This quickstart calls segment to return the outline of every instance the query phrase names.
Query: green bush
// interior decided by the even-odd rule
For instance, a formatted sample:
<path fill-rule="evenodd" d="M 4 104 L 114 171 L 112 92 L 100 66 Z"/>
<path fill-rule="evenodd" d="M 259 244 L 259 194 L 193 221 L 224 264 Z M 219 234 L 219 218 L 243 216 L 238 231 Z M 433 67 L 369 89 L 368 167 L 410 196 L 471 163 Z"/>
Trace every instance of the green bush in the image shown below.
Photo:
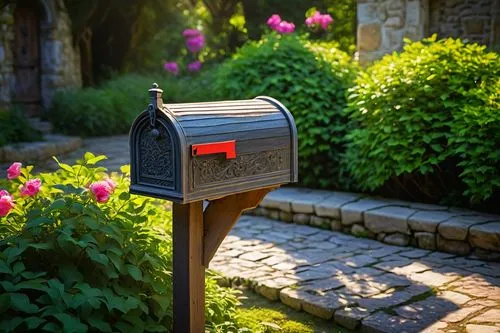
<path fill-rule="evenodd" d="M 436 41 L 436 36 L 419 42 L 408 42 L 403 52 L 385 56 L 358 77 L 356 87 L 351 90 L 350 101 L 350 115 L 354 129 L 349 135 L 350 143 L 344 158 L 345 166 L 363 190 L 390 189 L 392 193 L 422 200 L 437 201 L 444 200 L 456 204 L 465 197 L 473 203 L 484 201 L 497 195 L 500 188 L 500 60 L 498 54 L 486 51 L 485 47 L 474 44 L 465 44 L 459 40 L 451 39 Z"/>
<path fill-rule="evenodd" d="M 135 74 L 127 74 L 119 76 L 108 81 L 98 88 L 92 88 L 61 90 L 55 95 L 53 108 L 50 113 L 50 119 L 56 131 L 66 134 L 84 136 L 102 136 L 128 133 L 133 120 L 147 107 L 149 100 L 147 90 L 151 88 L 152 82 L 157 82 L 164 91 L 163 97 L 164 103 L 191 102 L 209 100 L 211 96 L 208 88 L 211 78 L 212 72 L 208 70 L 197 76 L 188 76 L 180 78 L 168 77 L 163 74 L 159 75 Z"/>
<path fill-rule="evenodd" d="M 300 178 L 303 184 L 316 187 L 338 187 L 340 183 L 339 168 L 340 155 L 344 149 L 344 139 L 347 129 L 347 119 L 343 114 L 343 110 L 346 105 L 345 92 L 352 84 L 357 69 L 347 54 L 339 50 L 331 43 L 312 43 L 295 35 L 280 36 L 273 33 L 264 37 L 261 41 L 248 43 L 239 50 L 232 59 L 225 62 L 218 71 L 214 85 L 215 93 L 220 99 L 247 99 L 262 95 L 268 95 L 281 101 L 293 114 L 298 129 L 299 143 L 299 158 Z"/>
<path fill-rule="evenodd" d="M 42 140 L 42 136 L 40 132 L 31 127 L 22 111 L 16 108 L 14 108 L 8 111 L 0 109 L 0 147 L 8 144 L 20 142 L 29 142 Z"/>
<path fill-rule="evenodd" d="M 172 326 L 171 215 L 162 201 L 128 194 L 129 179 L 128 167 L 121 167 L 125 174 L 111 175 L 117 186 L 107 203 L 97 203 L 87 185 L 105 177 L 104 168 L 93 167 L 103 157 L 86 153 L 84 160 L 73 166 L 59 164 L 61 170 L 36 176 L 42 181 L 42 190 L 34 196 L 20 196 L 15 194 L 15 206 L 6 216 L 0 218 L 0 331 L 5 332 L 163 332 L 170 331 Z M 219 287 L 212 277 L 207 277 L 206 299 L 207 329 L 215 332 L 217 327 L 235 325 L 235 307 L 237 299 L 231 290 Z M 35 177 L 30 174 L 32 167 L 22 168 L 22 175 L 17 179 L 9 182 L 2 180 L 0 185 L 12 193 L 18 193 L 18 186 Z"/>

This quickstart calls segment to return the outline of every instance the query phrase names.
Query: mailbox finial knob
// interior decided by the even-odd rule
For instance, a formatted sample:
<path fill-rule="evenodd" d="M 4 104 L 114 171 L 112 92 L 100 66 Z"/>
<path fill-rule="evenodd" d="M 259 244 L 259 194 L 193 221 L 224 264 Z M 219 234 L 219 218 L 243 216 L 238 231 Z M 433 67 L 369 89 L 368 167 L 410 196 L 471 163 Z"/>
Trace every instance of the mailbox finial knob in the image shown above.
<path fill-rule="evenodd" d="M 158 87 L 160 86 L 156 83 L 152 83 L 152 88 L 147 91 L 150 93 L 151 103 L 153 106 L 155 110 L 162 108 L 163 106 L 162 96 L 163 90 Z"/>

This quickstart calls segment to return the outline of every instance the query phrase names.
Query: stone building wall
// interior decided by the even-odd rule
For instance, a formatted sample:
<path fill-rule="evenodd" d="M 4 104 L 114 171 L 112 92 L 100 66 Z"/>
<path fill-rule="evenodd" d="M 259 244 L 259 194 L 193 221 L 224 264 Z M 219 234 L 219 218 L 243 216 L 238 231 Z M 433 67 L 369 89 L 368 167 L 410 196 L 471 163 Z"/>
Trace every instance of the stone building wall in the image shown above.
<path fill-rule="evenodd" d="M 429 33 L 438 33 L 438 37 L 450 37 L 466 39 L 472 42 L 493 46 L 500 41 L 500 1 L 496 0 L 430 0 L 430 6 Z"/>
<path fill-rule="evenodd" d="M 62 0 L 40 0 L 41 11 L 40 16 L 40 75 L 41 105 L 47 110 L 51 106 L 55 90 L 59 88 L 72 87 L 78 87 L 82 86 L 79 48 L 73 44 L 70 19 Z M 8 5 L 0 14 L 0 107 L 8 108 L 11 104 L 16 84 L 15 80 L 13 52 L 15 34 L 14 33 L 14 5 Z"/>
<path fill-rule="evenodd" d="M 460 38 L 490 46 L 494 48 L 500 45 L 500 0 L 358 0 L 357 12 L 358 16 L 357 43 L 359 59 L 362 64 L 368 63 L 380 58 L 385 54 L 401 50 L 404 44 L 402 39 L 407 38 L 414 40 L 418 40 L 437 32 L 439 38 L 451 37 Z"/>

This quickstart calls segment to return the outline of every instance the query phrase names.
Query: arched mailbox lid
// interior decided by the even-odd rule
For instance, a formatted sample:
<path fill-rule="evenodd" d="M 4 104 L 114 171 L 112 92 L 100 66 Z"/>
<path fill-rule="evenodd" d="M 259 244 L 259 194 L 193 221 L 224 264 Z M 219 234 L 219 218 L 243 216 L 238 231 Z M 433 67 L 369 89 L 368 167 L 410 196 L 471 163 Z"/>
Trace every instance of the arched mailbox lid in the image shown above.
<path fill-rule="evenodd" d="M 130 134 L 131 164 L 131 193 L 153 196 L 182 203 L 215 198 L 265 187 L 276 186 L 297 181 L 297 133 L 293 117 L 289 111 L 279 102 L 272 98 L 263 96 L 248 100 L 176 104 L 163 104 L 161 97 L 162 90 L 156 87 L 150 90 L 152 100 L 147 110 L 138 116 L 133 125 Z"/>

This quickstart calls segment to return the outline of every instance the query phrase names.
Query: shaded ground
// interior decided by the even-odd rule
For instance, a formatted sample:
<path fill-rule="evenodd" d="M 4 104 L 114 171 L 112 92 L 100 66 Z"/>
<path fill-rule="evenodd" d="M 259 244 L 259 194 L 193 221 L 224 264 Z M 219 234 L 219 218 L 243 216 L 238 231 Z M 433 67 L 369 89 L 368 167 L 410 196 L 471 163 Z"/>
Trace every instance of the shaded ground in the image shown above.
<path fill-rule="evenodd" d="M 283 223 L 260 217 L 243 216 L 221 246 L 210 267 L 237 283 L 247 283 L 261 294 L 272 300 L 278 300 L 291 307 L 351 328 L 361 327 L 365 330 L 380 332 L 444 332 L 448 331 L 487 332 L 500 332 L 500 264 L 464 258 L 450 254 L 411 248 L 390 246 L 371 240 L 307 226 Z"/>

